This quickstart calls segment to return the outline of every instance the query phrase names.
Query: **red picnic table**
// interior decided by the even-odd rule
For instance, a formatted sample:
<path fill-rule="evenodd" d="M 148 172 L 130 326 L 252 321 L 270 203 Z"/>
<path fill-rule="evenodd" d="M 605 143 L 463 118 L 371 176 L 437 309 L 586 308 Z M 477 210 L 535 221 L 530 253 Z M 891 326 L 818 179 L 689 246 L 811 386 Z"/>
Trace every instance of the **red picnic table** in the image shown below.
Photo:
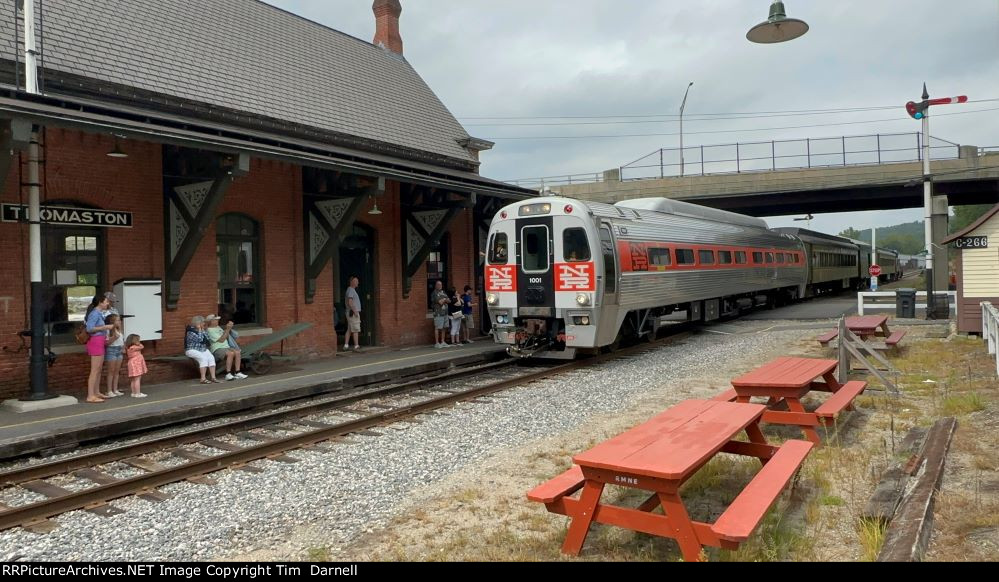
<path fill-rule="evenodd" d="M 758 425 L 765 410 L 764 405 L 702 400 L 688 400 L 629 430 L 572 458 L 576 466 L 528 493 L 528 499 L 546 504 L 548 511 L 569 516 L 571 520 L 562 551 L 575 556 L 580 552 L 592 522 L 614 525 L 649 534 L 677 539 L 685 561 L 699 560 L 703 546 L 735 549 L 748 538 L 814 446 L 806 441 L 790 440 L 779 446 L 769 445 Z M 719 452 L 758 457 L 764 467 L 713 524 L 692 521 L 679 494 L 680 487 Z M 600 499 L 606 485 L 615 485 L 652 492 L 650 497 L 635 509 L 602 503 Z M 750 442 L 733 440 L 745 430 Z M 578 499 L 567 497 L 582 489 Z M 664 514 L 652 513 L 660 505 Z"/>
<path fill-rule="evenodd" d="M 834 373 L 838 365 L 838 360 L 791 357 L 781 357 L 732 381 L 733 389 L 718 396 L 716 400 L 749 403 L 752 397 L 768 397 L 768 410 L 761 416 L 765 423 L 799 426 L 809 441 L 819 445 L 822 441 L 814 427 L 831 424 L 842 410 L 853 410 L 852 401 L 867 388 L 866 382 L 853 381 L 840 385 Z M 801 399 L 812 390 L 830 392 L 834 394 L 813 412 L 808 412 L 801 403 Z M 783 402 L 787 405 L 787 411 L 772 409 Z"/>
<path fill-rule="evenodd" d="M 846 318 L 845 325 L 852 333 L 865 340 L 871 337 L 878 337 L 885 338 L 884 345 L 877 348 L 884 349 L 896 346 L 906 334 L 905 330 L 892 333 L 888 325 L 888 316 L 871 315 L 869 316 L 856 316 Z M 825 346 L 839 335 L 839 329 L 824 334 L 816 339 Z"/>

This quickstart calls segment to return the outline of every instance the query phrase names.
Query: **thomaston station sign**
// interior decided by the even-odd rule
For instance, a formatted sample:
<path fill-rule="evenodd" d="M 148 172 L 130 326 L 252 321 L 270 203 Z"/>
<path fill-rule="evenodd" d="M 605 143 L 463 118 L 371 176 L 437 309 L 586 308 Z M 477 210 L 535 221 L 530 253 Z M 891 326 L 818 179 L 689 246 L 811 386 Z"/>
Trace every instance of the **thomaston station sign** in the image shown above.
<path fill-rule="evenodd" d="M 132 212 L 61 206 L 42 206 L 40 210 L 42 224 L 87 226 L 92 227 L 107 227 L 132 228 Z M 29 222 L 29 210 L 27 205 L 3 203 L 2 208 L 2 222 Z"/>

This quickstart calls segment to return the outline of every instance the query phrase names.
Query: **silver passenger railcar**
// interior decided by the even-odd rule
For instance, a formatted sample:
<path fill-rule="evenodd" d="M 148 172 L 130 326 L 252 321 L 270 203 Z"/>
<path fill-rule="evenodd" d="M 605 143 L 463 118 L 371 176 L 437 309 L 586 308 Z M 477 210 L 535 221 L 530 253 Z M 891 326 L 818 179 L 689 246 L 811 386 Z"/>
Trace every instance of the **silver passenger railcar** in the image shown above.
<path fill-rule="evenodd" d="M 677 311 L 686 311 L 690 320 L 709 321 L 756 306 L 804 297 L 808 280 L 806 248 L 795 236 L 771 231 L 763 220 L 667 199 L 633 200 L 610 205 L 552 196 L 521 202 L 503 208 L 494 219 L 489 232 L 485 279 L 488 306 L 497 342 L 507 344 L 514 355 L 530 355 L 543 350 L 546 357 L 572 358 L 578 350 L 613 346 L 623 339 L 654 335 L 665 316 Z"/>

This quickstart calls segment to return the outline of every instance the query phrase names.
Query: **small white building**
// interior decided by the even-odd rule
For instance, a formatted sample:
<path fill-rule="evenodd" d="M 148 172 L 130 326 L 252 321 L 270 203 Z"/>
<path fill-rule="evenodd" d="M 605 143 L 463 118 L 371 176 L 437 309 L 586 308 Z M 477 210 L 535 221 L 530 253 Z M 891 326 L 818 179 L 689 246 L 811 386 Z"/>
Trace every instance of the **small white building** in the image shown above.
<path fill-rule="evenodd" d="M 949 244 L 960 250 L 956 263 L 957 291 L 957 309 L 958 331 L 962 333 L 982 333 L 980 304 L 987 301 L 999 306 L 999 203 L 974 223 L 962 231 L 944 239 L 943 244 Z"/>

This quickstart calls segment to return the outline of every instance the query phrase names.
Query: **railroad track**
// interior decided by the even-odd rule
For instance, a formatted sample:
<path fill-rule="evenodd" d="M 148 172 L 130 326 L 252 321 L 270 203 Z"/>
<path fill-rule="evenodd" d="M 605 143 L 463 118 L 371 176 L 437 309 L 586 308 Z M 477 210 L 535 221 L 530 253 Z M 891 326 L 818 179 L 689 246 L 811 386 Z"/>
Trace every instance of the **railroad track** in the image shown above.
<path fill-rule="evenodd" d="M 122 497 L 136 495 L 153 502 L 164 501 L 171 496 L 156 488 L 172 483 L 187 481 L 204 484 L 213 484 L 209 474 L 228 468 L 256 472 L 265 470 L 248 464 L 261 458 L 284 462 L 297 462 L 286 453 L 300 449 L 325 449 L 322 443 L 351 435 L 379 436 L 371 429 L 401 421 L 464 401 L 469 401 L 514 387 L 610 360 L 635 355 L 677 339 L 683 333 L 606 355 L 526 371 L 513 359 L 460 370 L 427 379 L 361 391 L 328 400 L 306 404 L 178 434 L 156 438 L 102 451 L 0 473 L 0 484 L 7 492 L 14 486 L 41 496 L 44 500 L 12 507 L 0 504 L 0 531 L 20 526 L 30 531 L 45 533 L 58 526 L 51 517 L 79 509 L 106 516 L 122 512 L 108 503 Z M 112 475 L 104 467 L 113 464 L 123 465 L 140 474 L 123 478 Z M 93 485 L 80 490 L 74 490 L 45 480 L 53 477 Z M 488 373 L 500 379 L 468 388 L 456 387 Z M 324 415 L 358 417 L 331 422 L 313 419 Z M 166 457 L 183 462 L 172 466 L 164 463 Z M 233 439 L 253 443 L 248 445 L 234 444 Z M 153 453 L 163 458 L 148 459 Z M 206 454 L 205 450 L 219 451 L 215 454 Z"/>

